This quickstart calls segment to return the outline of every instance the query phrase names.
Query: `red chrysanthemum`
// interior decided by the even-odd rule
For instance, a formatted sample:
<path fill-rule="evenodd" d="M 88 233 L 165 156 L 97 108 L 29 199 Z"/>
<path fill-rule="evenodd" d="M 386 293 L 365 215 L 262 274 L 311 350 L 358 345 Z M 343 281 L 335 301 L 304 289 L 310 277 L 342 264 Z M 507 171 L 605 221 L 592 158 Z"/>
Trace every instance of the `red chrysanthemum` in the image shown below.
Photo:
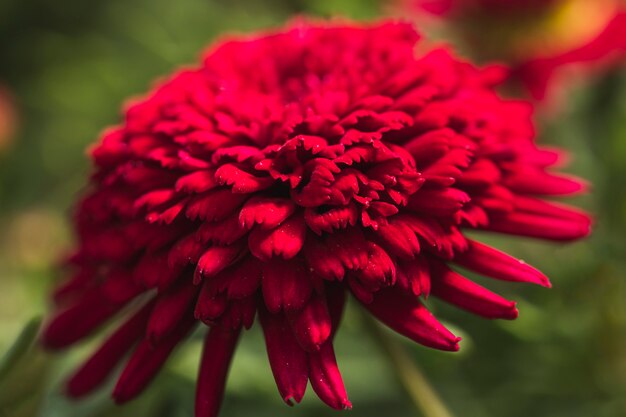
<path fill-rule="evenodd" d="M 116 401 L 124 402 L 142 392 L 172 351 L 200 321 L 209 326 L 197 384 L 197 416 L 216 416 L 231 358 L 242 326 L 249 329 L 257 313 L 265 335 L 269 360 L 281 397 L 288 403 L 301 401 L 308 381 L 320 398 L 334 409 L 350 408 L 331 344 L 347 293 L 352 293 L 376 318 L 406 337 L 433 348 L 456 351 L 460 340 L 435 319 L 422 302 L 429 294 L 483 317 L 513 319 L 518 315 L 514 304 L 464 277 L 450 266 L 459 266 L 497 279 L 550 286 L 547 278 L 531 266 L 464 236 L 463 229 L 477 229 L 563 241 L 584 237 L 590 229 L 586 214 L 536 197 L 571 194 L 582 189 L 580 181 L 548 172 L 559 153 L 535 146 L 530 104 L 502 99 L 492 89 L 502 75 L 498 68 L 480 70 L 440 49 L 416 57 L 417 34 L 409 24 L 388 23 L 364 27 L 299 23 L 282 32 L 221 43 L 210 51 L 199 68 L 181 71 L 127 111 L 124 124 L 107 132 L 91 153 L 96 166 L 90 193 L 80 202 L 75 216 L 80 248 L 70 261 L 77 273 L 54 293 L 58 312 L 48 325 L 43 338 L 49 348 L 63 348 L 80 340 L 131 304 L 134 311 L 69 381 L 68 394 L 78 397 L 95 389 L 131 351 L 113 394 Z"/>

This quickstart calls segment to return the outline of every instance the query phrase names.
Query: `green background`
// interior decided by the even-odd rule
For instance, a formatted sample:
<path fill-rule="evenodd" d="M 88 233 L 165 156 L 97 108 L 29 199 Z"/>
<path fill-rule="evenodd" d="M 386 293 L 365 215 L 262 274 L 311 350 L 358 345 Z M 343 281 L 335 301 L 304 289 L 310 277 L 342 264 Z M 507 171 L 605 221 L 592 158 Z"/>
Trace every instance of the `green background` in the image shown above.
<path fill-rule="evenodd" d="M 1 0 L 0 5 L 0 82 L 12 90 L 20 116 L 20 127 L 12 145 L 0 153 L 0 354 L 8 350 L 28 321 L 47 310 L 47 292 L 55 280 L 55 261 L 71 246 L 72 236 L 68 223 L 72 203 L 83 188 L 90 168 L 84 151 L 104 127 L 118 122 L 120 105 L 128 98 L 146 92 L 153 80 L 195 60 L 209 43 L 224 32 L 245 32 L 281 24 L 298 14 L 329 16 L 338 14 L 358 19 L 372 19 L 384 9 L 376 0 L 272 0 L 268 1 L 152 0 Z M 594 183 L 591 193 L 577 198 L 575 203 L 595 213 L 595 234 L 586 241 L 565 245 L 494 236 L 480 236 L 543 270 L 555 284 L 552 290 L 489 282 L 490 287 L 519 302 L 520 318 L 513 322 L 484 321 L 433 302 L 438 315 L 464 338 L 460 353 L 440 353 L 401 341 L 454 415 L 464 417 L 585 416 L 626 416 L 626 283 L 624 279 L 626 248 L 623 242 L 626 223 L 626 73 L 623 68 L 567 90 L 563 108 L 541 121 L 540 142 L 567 147 L 575 158 L 568 170 Z M 18 354 L 0 369 L 0 417 L 192 416 L 194 388 L 201 336 L 197 334 L 178 350 L 150 389 L 137 400 L 119 409 L 111 404 L 106 389 L 81 402 L 73 403 L 63 398 L 61 381 L 97 341 L 92 340 L 66 354 L 47 354 L 25 342 L 14 350 Z M 417 416 L 388 363 L 365 328 L 353 303 L 338 335 L 336 352 L 354 408 L 350 416 Z M 221 416 L 334 416 L 309 390 L 303 403 L 292 410 L 282 403 L 272 380 L 260 332 L 256 328 L 245 334 L 235 358 Z"/>

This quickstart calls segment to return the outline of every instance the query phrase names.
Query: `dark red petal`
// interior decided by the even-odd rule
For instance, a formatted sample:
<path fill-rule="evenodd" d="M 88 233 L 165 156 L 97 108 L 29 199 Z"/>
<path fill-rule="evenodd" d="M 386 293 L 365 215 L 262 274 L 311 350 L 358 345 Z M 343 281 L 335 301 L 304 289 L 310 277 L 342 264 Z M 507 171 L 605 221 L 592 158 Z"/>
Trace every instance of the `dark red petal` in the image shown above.
<path fill-rule="evenodd" d="M 364 268 L 357 270 L 353 273 L 366 287 L 374 289 L 380 288 L 387 285 L 392 285 L 395 283 L 396 275 L 396 268 L 395 264 L 389 255 L 379 246 L 371 242 L 366 242 L 368 249 L 368 261 Z"/>
<path fill-rule="evenodd" d="M 304 212 L 304 218 L 307 225 L 314 233 L 320 235 L 324 232 L 331 233 L 335 230 L 344 229 L 349 226 L 354 226 L 358 222 L 359 212 L 357 206 L 353 203 L 346 206 L 340 206 L 321 213 L 319 213 L 317 208 L 307 208 Z"/>
<path fill-rule="evenodd" d="M 229 302 L 225 294 L 220 293 L 216 293 L 211 279 L 204 282 L 196 303 L 194 314 L 195 318 L 202 321 L 207 322 L 213 321 L 222 315 L 226 311 Z"/>
<path fill-rule="evenodd" d="M 387 225 L 382 226 L 377 230 L 376 235 L 381 241 L 381 244 L 391 253 L 403 259 L 413 259 L 416 255 L 420 253 L 420 245 L 415 232 L 399 219 L 395 218 L 391 218 Z"/>
<path fill-rule="evenodd" d="M 172 283 L 179 275 L 182 269 L 175 267 L 171 268 L 168 264 L 168 255 L 166 251 L 160 252 L 147 252 L 139 259 L 132 274 L 134 282 L 140 282 L 147 288 L 153 288 L 158 286 L 165 287 L 167 283 Z"/>
<path fill-rule="evenodd" d="M 260 227 L 254 228 L 251 232 L 248 240 L 249 248 L 253 255 L 262 260 L 268 260 L 275 256 L 281 256 L 285 259 L 290 259 L 294 257 L 299 253 L 303 246 L 306 234 L 306 227 L 302 215 L 295 215 L 274 229 L 267 230 Z"/>
<path fill-rule="evenodd" d="M 227 271 L 225 271 L 229 276 L 226 292 L 229 299 L 241 299 L 246 298 L 254 294 L 261 284 L 262 276 L 261 263 L 256 258 L 248 256 L 247 258 L 232 267 Z"/>
<path fill-rule="evenodd" d="M 75 304 L 60 312 L 47 324 L 42 337 L 42 341 L 46 348 L 53 349 L 58 349 L 66 347 L 82 339 L 90 334 L 98 327 L 120 310 L 123 305 L 118 305 L 110 302 L 97 293 L 93 292 L 84 296 Z"/>
<path fill-rule="evenodd" d="M 505 178 L 504 184 L 513 191 L 522 194 L 553 195 L 568 195 L 586 190 L 585 183 L 580 179 L 563 175 L 557 175 L 537 170 L 520 170 L 515 174 Z"/>
<path fill-rule="evenodd" d="M 206 337 L 199 372 L 196 389 L 195 412 L 195 417 L 217 417 L 222 401 L 225 385 L 233 354 L 237 344 L 240 332 L 239 330 L 234 330 L 217 325 L 213 325 Z"/>
<path fill-rule="evenodd" d="M 181 177 L 177 181 L 175 187 L 176 191 L 182 191 L 190 193 L 201 193 L 213 189 L 219 185 L 215 179 L 215 170 L 201 170 Z"/>
<path fill-rule="evenodd" d="M 313 235 L 308 235 L 304 250 L 304 256 L 309 266 L 313 272 L 328 280 L 342 280 L 345 274 L 346 269 L 353 270 L 365 268 L 368 262 L 368 246 L 363 233 L 356 229 L 347 229 L 344 231 L 339 231 L 329 235 L 324 238 L 318 238 Z"/>
<path fill-rule="evenodd" d="M 309 377 L 308 360 L 307 355 L 298 343 L 290 328 L 286 318 L 283 314 L 272 314 L 263 308 L 259 308 L 259 316 L 264 334 L 269 361 L 278 389 L 284 401 L 289 405 L 293 405 L 292 400 L 299 404 L 304 395 Z"/>
<path fill-rule="evenodd" d="M 514 196 L 513 203 L 516 209 L 526 213 L 530 213 L 538 215 L 560 219 L 565 219 L 576 220 L 583 224 L 590 224 L 591 222 L 590 216 L 581 210 L 570 206 L 553 202 L 550 202 L 527 196 Z"/>
<path fill-rule="evenodd" d="M 470 196 L 466 193 L 458 189 L 450 187 L 444 188 L 422 188 L 416 193 L 412 195 L 407 206 L 408 208 L 416 211 L 434 216 L 445 217 L 450 216 L 462 208 L 462 206 L 470 201 Z"/>
<path fill-rule="evenodd" d="M 239 216 L 236 212 L 224 220 L 213 222 L 205 222 L 201 225 L 196 234 L 198 239 L 203 242 L 223 246 L 231 245 L 232 244 L 247 234 L 248 230 L 241 225 L 239 221 Z"/>
<path fill-rule="evenodd" d="M 236 330 L 242 327 L 249 329 L 253 324 L 257 309 L 256 297 L 252 296 L 246 298 L 235 300 L 230 300 L 226 310 L 215 322 L 223 326 Z"/>
<path fill-rule="evenodd" d="M 515 319 L 518 315 L 518 311 L 515 306 L 515 302 L 509 301 L 453 271 L 443 264 L 432 263 L 431 268 L 431 274 L 432 294 L 445 301 L 456 306 L 486 318 L 495 319 Z"/>
<path fill-rule="evenodd" d="M 262 268 L 263 273 L 262 282 L 262 291 L 266 306 L 272 313 L 276 313 L 282 309 L 289 311 L 299 310 L 304 306 L 309 299 L 312 289 L 312 283 L 302 263 L 298 261 L 288 261 L 276 259 L 263 263 Z"/>
<path fill-rule="evenodd" d="M 217 180 L 220 185 L 225 185 L 232 186 L 232 192 L 235 193 L 248 194 L 263 190 L 270 187 L 275 181 L 272 177 L 257 177 L 239 168 L 233 164 L 225 164 L 218 168 L 215 175 Z"/>
<path fill-rule="evenodd" d="M 489 218 L 489 224 L 483 229 L 504 233 L 561 241 L 575 240 L 587 236 L 590 232 L 590 220 L 547 217 L 531 213 L 514 212 L 495 215 Z"/>
<path fill-rule="evenodd" d="M 287 219 L 295 210 L 295 205 L 291 200 L 282 198 L 275 198 L 253 197 L 246 202 L 242 208 L 239 217 L 240 224 L 246 229 L 250 229 L 256 224 L 260 225 L 263 229 L 274 229 Z"/>
<path fill-rule="evenodd" d="M 455 336 L 439 322 L 417 298 L 411 294 L 406 293 L 395 287 L 377 291 L 372 302 L 364 305 L 376 318 L 397 332 L 412 340 L 425 346 L 447 351 L 458 351 L 460 338 Z"/>
<path fill-rule="evenodd" d="M 168 266 L 172 269 L 179 269 L 189 264 L 196 264 L 202 254 L 206 251 L 207 247 L 208 246 L 200 241 L 195 233 L 191 233 L 175 243 L 168 253 Z"/>
<path fill-rule="evenodd" d="M 427 260 L 423 257 L 419 257 L 414 260 L 402 261 L 398 263 L 397 273 L 398 277 L 397 282 L 406 292 L 411 292 L 416 296 L 422 296 L 427 297 L 430 293 L 430 269 Z"/>
<path fill-rule="evenodd" d="M 204 277 L 210 277 L 215 275 L 233 263 L 238 258 L 241 253 L 242 249 L 241 245 L 235 244 L 236 245 L 224 246 L 213 246 L 203 253 L 198 262 L 194 275 L 194 284 L 199 284 Z"/>
<path fill-rule="evenodd" d="M 331 318 L 331 337 L 334 337 L 339 327 L 342 316 L 345 308 L 347 297 L 347 291 L 343 285 L 336 285 L 333 283 L 325 285 L 325 290 L 328 308 Z"/>
<path fill-rule="evenodd" d="M 331 318 L 325 298 L 317 294 L 299 311 L 288 314 L 290 321 L 291 327 L 298 341 L 303 348 L 308 351 L 317 351 L 330 335 L 332 326 Z"/>
<path fill-rule="evenodd" d="M 91 356 L 73 375 L 67 383 L 67 387 L 66 391 L 69 396 L 77 398 L 90 393 L 101 385 L 110 375 L 126 353 L 140 340 L 143 335 L 148 318 L 155 303 L 150 302 L 117 329 Z"/>
<path fill-rule="evenodd" d="M 309 353 L 309 378 L 312 387 L 320 399 L 333 408 L 339 410 L 351 409 L 352 405 L 348 399 L 342 378 L 338 368 L 332 343 L 331 341 L 327 341 L 318 352 Z"/>
<path fill-rule="evenodd" d="M 146 329 L 146 338 L 155 344 L 173 332 L 179 325 L 185 314 L 195 303 L 199 288 L 193 285 L 189 282 L 185 282 L 178 287 L 163 294 L 159 294 L 156 299 L 156 303 L 149 320 Z"/>
<path fill-rule="evenodd" d="M 179 342 L 186 337 L 194 326 L 196 322 L 192 320 L 188 319 L 181 322 L 176 331 L 156 345 L 153 345 L 149 340 L 144 339 L 135 350 L 122 372 L 114 389 L 113 394 L 114 400 L 118 403 L 123 403 L 132 399 L 141 393 L 153 379 Z"/>
<path fill-rule="evenodd" d="M 244 194 L 233 194 L 231 190 L 222 188 L 209 191 L 205 193 L 192 197 L 187 206 L 185 213 L 188 218 L 192 220 L 199 219 L 203 221 L 218 221 L 226 218 L 246 200 L 248 196 Z"/>
<path fill-rule="evenodd" d="M 469 246 L 468 250 L 455 256 L 454 262 L 473 271 L 498 279 L 516 282 L 527 282 L 536 284 L 547 287 L 551 286 L 548 278 L 539 271 L 531 266 L 504 253 L 485 245 L 475 241 L 468 240 Z"/>

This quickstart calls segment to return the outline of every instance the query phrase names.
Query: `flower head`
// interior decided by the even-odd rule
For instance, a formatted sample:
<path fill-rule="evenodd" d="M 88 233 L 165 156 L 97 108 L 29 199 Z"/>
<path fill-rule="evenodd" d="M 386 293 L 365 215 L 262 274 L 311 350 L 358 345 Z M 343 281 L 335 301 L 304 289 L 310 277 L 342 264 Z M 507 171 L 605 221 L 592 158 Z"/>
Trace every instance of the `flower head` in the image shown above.
<path fill-rule="evenodd" d="M 430 295 L 486 318 L 516 318 L 515 304 L 484 288 L 450 268 L 454 264 L 496 279 L 549 286 L 548 278 L 530 266 L 463 235 L 466 228 L 566 241 L 587 235 L 590 221 L 583 212 L 539 198 L 578 192 L 582 187 L 580 181 L 548 171 L 558 158 L 558 151 L 536 147 L 529 103 L 501 99 L 492 88 L 503 77 L 500 68 L 478 69 L 440 49 L 416 56 L 417 34 L 409 24 L 385 23 L 369 26 L 299 23 L 281 31 L 221 43 L 209 51 L 199 67 L 179 72 L 127 109 L 124 124 L 106 132 L 91 152 L 96 167 L 90 190 L 77 207 L 75 224 L 80 243 L 71 263 L 77 272 L 54 293 L 59 312 L 49 323 L 43 339 L 50 348 L 62 348 L 80 340 L 130 305 L 135 309 L 69 381 L 69 395 L 80 396 L 96 388 L 131 351 L 113 394 L 119 403 L 139 395 L 176 347 L 200 321 L 209 326 L 197 384 L 197 416 L 216 416 L 229 365 L 241 328 L 250 328 L 257 314 L 265 335 L 269 360 L 281 397 L 288 403 L 301 401 L 308 381 L 321 400 L 336 409 L 351 407 L 335 359 L 333 341 L 347 293 L 354 295 L 376 318 L 403 335 L 431 348 L 456 351 L 460 339 L 447 330 L 422 303 Z"/>

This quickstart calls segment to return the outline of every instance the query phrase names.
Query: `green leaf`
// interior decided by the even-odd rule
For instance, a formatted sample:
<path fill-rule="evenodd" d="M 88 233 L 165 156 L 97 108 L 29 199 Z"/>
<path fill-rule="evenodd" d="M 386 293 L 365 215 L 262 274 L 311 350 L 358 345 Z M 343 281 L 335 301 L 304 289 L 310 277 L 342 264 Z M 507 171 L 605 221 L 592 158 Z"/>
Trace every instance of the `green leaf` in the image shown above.
<path fill-rule="evenodd" d="M 18 362 L 22 359 L 34 342 L 38 333 L 42 321 L 42 317 L 34 317 L 26 324 L 13 344 L 0 360 L 0 381 L 2 381 L 14 368 Z"/>

